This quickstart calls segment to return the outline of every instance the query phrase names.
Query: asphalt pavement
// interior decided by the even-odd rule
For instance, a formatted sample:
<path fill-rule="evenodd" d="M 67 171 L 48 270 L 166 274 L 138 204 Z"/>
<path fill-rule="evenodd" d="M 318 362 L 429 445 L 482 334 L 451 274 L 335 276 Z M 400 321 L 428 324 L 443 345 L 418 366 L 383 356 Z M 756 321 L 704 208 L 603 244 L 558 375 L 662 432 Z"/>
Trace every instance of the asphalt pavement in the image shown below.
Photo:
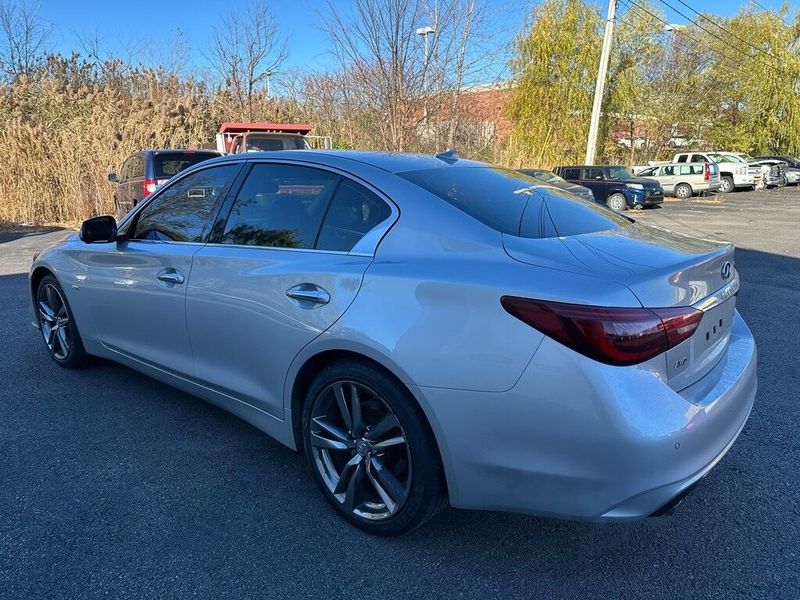
<path fill-rule="evenodd" d="M 448 510 L 422 529 L 397 539 L 379 539 L 360 532 L 336 516 L 316 488 L 304 459 L 222 410 L 123 367 L 103 361 L 84 371 L 66 371 L 52 363 L 30 321 L 26 271 L 33 251 L 65 235 L 65 231 L 21 229 L 0 233 L 0 550 L 0 598 L 427 598 L 800 598 L 800 324 L 800 189 L 730 194 L 722 203 L 674 202 L 632 215 L 637 219 L 692 234 L 735 241 L 742 284 L 738 305 L 759 343 L 759 392 L 752 415 L 737 443 L 672 516 L 631 523 L 587 524 L 501 513 Z"/>

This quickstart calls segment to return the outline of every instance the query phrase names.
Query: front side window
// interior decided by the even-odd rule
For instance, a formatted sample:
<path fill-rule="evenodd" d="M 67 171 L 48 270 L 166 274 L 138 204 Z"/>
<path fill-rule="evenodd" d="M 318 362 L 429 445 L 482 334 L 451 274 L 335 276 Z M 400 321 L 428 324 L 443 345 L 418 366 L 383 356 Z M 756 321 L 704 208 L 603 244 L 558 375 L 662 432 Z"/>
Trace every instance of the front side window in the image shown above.
<path fill-rule="evenodd" d="M 586 173 L 585 179 L 596 180 L 600 180 L 604 179 L 603 169 L 599 168 L 588 168 L 590 169 L 585 169 Z"/>
<path fill-rule="evenodd" d="M 129 175 L 130 178 L 144 178 L 144 154 L 137 154 L 132 158 L 131 167 L 131 171 Z"/>
<path fill-rule="evenodd" d="M 205 229 L 218 203 L 222 198 L 241 165 L 234 163 L 202 170 L 191 174 L 166 188 L 149 202 L 138 217 L 131 239 L 144 240 L 187 242 L 202 242 Z"/>
<path fill-rule="evenodd" d="M 609 179 L 616 180 L 630 179 L 634 178 L 633 174 L 627 168 L 619 166 L 608 167 L 608 175 Z"/>
<path fill-rule="evenodd" d="M 692 158 L 691 162 L 700 162 L 704 163 L 708 162 L 708 161 L 705 156 L 697 154 L 696 154 L 692 156 Z M 713 157 L 712 155 L 712 159 L 717 160 Z"/>
<path fill-rule="evenodd" d="M 259 163 L 253 166 L 231 209 L 221 241 L 226 244 L 291 248 L 313 248 L 325 211 L 339 181 L 339 175 L 310 167 Z"/>
<path fill-rule="evenodd" d="M 658 167 L 651 167 L 643 170 L 639 173 L 639 176 L 646 177 L 651 177 L 656 175 L 656 171 L 658 170 Z"/>

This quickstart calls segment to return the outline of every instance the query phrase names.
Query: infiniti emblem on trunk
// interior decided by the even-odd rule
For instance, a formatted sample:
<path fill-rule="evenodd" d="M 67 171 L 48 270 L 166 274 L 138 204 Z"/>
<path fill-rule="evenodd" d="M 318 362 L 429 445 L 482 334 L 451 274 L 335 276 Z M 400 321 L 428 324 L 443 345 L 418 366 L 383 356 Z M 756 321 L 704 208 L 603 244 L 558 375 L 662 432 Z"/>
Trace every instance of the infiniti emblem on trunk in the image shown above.
<path fill-rule="evenodd" d="M 727 280 L 731 275 L 732 267 L 732 265 L 730 261 L 726 261 L 723 265 L 721 269 L 721 275 L 723 279 L 723 280 Z"/>

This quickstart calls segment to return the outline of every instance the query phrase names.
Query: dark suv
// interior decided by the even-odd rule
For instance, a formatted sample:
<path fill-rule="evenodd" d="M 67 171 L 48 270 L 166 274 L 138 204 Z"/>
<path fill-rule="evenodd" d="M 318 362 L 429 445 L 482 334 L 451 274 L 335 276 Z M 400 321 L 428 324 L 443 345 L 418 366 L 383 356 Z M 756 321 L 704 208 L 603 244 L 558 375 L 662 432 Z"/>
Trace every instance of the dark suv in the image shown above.
<path fill-rule="evenodd" d="M 118 216 L 124 215 L 138 203 L 174 175 L 187 168 L 203 161 L 220 156 L 217 151 L 182 149 L 150 149 L 132 154 L 125 160 L 119 174 L 111 173 L 108 177 L 109 181 L 117 183 L 117 189 L 114 195 L 114 200 Z"/>
<path fill-rule="evenodd" d="M 609 166 L 600 166 L 574 165 L 555 167 L 554 172 L 567 181 L 587 187 L 592 191 L 596 202 L 605 204 L 614 210 L 621 211 L 627 208 L 638 208 L 662 204 L 664 197 L 664 192 L 659 182 L 653 179 L 635 177 L 627 167 L 615 165 Z"/>

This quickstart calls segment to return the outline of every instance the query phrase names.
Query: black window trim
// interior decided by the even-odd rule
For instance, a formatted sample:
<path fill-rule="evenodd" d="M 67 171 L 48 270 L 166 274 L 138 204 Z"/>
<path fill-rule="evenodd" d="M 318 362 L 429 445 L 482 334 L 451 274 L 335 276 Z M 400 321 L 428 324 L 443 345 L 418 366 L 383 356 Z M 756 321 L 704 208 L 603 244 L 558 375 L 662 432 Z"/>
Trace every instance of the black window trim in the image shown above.
<path fill-rule="evenodd" d="M 217 215 L 214 225 L 210 228 L 212 235 L 204 242 L 219 247 L 244 248 L 265 251 L 300 252 L 373 257 L 380 242 L 399 217 L 400 211 L 397 205 L 384 193 L 358 175 L 336 167 L 304 160 L 252 158 L 245 160 L 246 167 L 241 170 L 229 189 Z M 343 179 L 348 179 L 362 186 L 374 194 L 388 205 L 391 211 L 389 217 L 377 225 L 363 236 L 350 251 L 330 250 L 311 248 L 292 248 L 277 246 L 260 246 L 222 243 L 221 241 L 225 226 L 232 210 L 233 204 L 252 169 L 257 164 L 262 164 L 306 167 L 328 172 L 339 176 L 327 204 L 314 241 L 315 245 L 331 203 Z"/>
<path fill-rule="evenodd" d="M 159 244 L 204 245 L 208 242 L 211 233 L 218 220 L 220 212 L 242 172 L 242 168 L 248 162 L 243 160 L 207 165 L 181 173 L 170 180 L 166 186 L 155 191 L 144 201 L 140 201 L 132 211 L 121 221 L 119 229 L 125 228 L 123 242 L 129 242 Z M 131 238 L 130 234 L 135 230 L 142 212 L 165 192 L 178 184 L 187 177 L 206 170 L 231 165 L 238 166 L 239 168 L 224 192 L 216 203 L 203 229 L 200 242 L 187 242 L 167 240 L 146 240 Z"/>

